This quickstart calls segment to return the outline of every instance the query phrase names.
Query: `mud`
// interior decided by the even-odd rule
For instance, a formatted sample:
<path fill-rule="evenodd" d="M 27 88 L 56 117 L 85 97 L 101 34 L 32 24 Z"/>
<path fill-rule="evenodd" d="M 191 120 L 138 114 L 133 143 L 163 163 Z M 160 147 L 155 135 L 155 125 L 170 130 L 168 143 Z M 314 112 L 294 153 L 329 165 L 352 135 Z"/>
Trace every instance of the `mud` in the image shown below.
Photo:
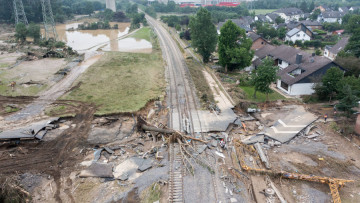
<path fill-rule="evenodd" d="M 80 151 L 82 147 L 86 146 L 86 140 L 91 128 L 91 122 L 93 118 L 93 115 L 96 109 L 94 105 L 82 105 L 78 110 L 78 112 L 73 121 L 74 126 L 64 131 L 60 136 L 53 140 L 48 142 L 32 143 L 21 143 L 12 151 L 11 162 L 9 159 L 7 154 L 13 146 L 4 143 L 0 148 L 2 154 L 0 161 L 1 174 L 4 175 L 14 174 L 14 172 L 19 173 L 31 172 L 36 173 L 43 173 L 48 174 L 54 178 L 56 185 L 55 199 L 61 201 L 59 196 L 61 187 L 60 180 L 61 174 L 69 172 L 66 170 L 75 166 L 78 161 L 83 157 L 83 153 Z M 27 150 L 27 153 L 22 153 L 19 149 L 26 146 Z"/>

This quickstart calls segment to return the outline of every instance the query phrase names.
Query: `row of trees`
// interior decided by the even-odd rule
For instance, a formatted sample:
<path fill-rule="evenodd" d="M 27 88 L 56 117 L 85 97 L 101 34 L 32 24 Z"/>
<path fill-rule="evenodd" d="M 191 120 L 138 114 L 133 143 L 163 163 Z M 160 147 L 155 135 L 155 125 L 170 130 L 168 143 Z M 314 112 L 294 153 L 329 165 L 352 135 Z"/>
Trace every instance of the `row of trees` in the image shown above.
<path fill-rule="evenodd" d="M 16 26 L 16 32 L 15 36 L 17 40 L 21 42 L 21 43 L 26 41 L 26 37 L 30 37 L 33 38 L 34 42 L 37 43 L 39 42 L 41 36 L 40 31 L 40 26 L 36 24 L 32 23 L 31 22 L 27 28 L 24 23 L 18 23 Z"/>
<path fill-rule="evenodd" d="M 98 1 L 93 1 L 77 0 L 76 2 L 73 0 L 51 0 L 51 4 L 54 16 L 55 22 L 63 22 L 67 19 L 71 18 L 75 14 L 91 14 L 96 10 L 100 10 L 105 8 L 105 4 Z M 37 23 L 42 21 L 42 10 L 40 1 L 23 1 L 24 8 L 28 21 Z M 13 5 L 13 0 L 0 0 L 0 21 L 11 23 L 15 22 L 14 10 Z"/>
<path fill-rule="evenodd" d="M 240 69 L 250 65 L 254 53 L 250 50 L 252 43 L 251 39 L 247 38 L 246 35 L 245 30 L 240 28 L 230 20 L 225 23 L 222 27 L 220 33 L 219 39 L 215 25 L 211 22 L 211 15 L 209 11 L 204 8 L 200 8 L 195 16 L 191 17 L 189 25 L 191 33 L 192 46 L 197 49 L 198 53 L 202 56 L 204 62 L 208 62 L 211 55 L 215 50 L 218 43 L 219 62 L 225 69 L 225 71 L 229 70 Z"/>

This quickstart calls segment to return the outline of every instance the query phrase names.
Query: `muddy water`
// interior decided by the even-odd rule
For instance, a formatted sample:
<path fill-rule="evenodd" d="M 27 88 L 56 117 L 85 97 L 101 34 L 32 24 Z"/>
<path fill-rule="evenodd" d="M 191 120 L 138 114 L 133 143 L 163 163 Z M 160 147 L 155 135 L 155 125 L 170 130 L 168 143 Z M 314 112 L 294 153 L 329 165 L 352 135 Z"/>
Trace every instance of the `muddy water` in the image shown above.
<path fill-rule="evenodd" d="M 124 52 L 151 53 L 152 51 L 152 45 L 149 41 L 142 39 L 129 38 L 125 38 L 125 39 L 118 40 L 117 42 L 115 41 L 103 47 L 102 50 L 107 51 L 119 51 Z"/>
<path fill-rule="evenodd" d="M 78 51 L 85 51 L 95 47 L 99 45 L 109 43 L 111 51 L 116 51 L 117 47 L 118 47 L 116 39 L 122 36 L 127 34 L 129 30 L 130 23 L 110 23 L 111 25 L 118 24 L 119 29 L 115 30 L 116 29 L 104 30 L 88 30 L 66 31 L 72 28 L 76 29 L 81 22 L 77 22 L 75 23 L 62 24 L 55 26 L 58 34 L 58 39 L 65 42 L 69 46 Z"/>

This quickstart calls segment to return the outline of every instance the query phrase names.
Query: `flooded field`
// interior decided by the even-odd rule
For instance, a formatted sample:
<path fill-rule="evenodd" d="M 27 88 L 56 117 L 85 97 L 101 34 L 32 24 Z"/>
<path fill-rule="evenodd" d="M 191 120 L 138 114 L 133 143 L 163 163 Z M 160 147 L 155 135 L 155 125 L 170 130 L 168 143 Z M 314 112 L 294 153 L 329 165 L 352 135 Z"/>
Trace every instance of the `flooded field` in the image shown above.
<path fill-rule="evenodd" d="M 102 50 L 107 51 L 117 51 L 124 52 L 151 53 L 152 51 L 152 45 L 149 41 L 142 39 L 137 39 L 133 38 L 129 37 L 131 38 L 127 38 L 119 40 L 114 40 L 109 44 L 103 47 Z"/>
<path fill-rule="evenodd" d="M 77 29 L 79 24 L 81 24 L 84 22 L 71 22 L 73 23 L 61 24 L 57 25 L 56 28 L 58 35 L 58 39 L 65 42 L 69 46 L 76 50 L 81 52 L 91 50 L 96 50 L 100 48 L 105 51 L 137 52 L 146 53 L 150 53 L 152 49 L 152 45 L 149 41 L 142 39 L 128 38 L 120 39 L 124 36 L 129 33 L 130 23 L 124 23 L 110 22 L 111 27 L 118 23 L 118 29 L 112 29 L 106 30 L 102 29 L 94 30 L 76 30 L 72 31 L 68 29 Z"/>

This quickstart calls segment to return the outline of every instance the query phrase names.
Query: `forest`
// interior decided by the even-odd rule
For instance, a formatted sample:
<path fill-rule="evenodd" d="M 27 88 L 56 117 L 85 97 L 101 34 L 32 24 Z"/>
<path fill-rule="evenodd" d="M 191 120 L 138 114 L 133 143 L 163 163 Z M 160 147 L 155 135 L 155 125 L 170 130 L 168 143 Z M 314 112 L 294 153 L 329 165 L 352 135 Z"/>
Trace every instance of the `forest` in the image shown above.
<path fill-rule="evenodd" d="M 74 15 L 89 14 L 93 13 L 96 10 L 100 10 L 105 8 L 105 4 L 98 1 L 74 0 L 51 0 L 52 9 L 54 16 L 54 20 L 61 23 L 70 18 Z M 26 14 L 27 19 L 29 23 L 32 22 L 37 23 L 42 21 L 42 9 L 40 0 L 35 1 L 27 0 L 23 0 L 24 9 Z M 0 0 L 0 22 L 5 23 L 14 23 L 15 19 L 13 5 L 13 0 Z"/>

